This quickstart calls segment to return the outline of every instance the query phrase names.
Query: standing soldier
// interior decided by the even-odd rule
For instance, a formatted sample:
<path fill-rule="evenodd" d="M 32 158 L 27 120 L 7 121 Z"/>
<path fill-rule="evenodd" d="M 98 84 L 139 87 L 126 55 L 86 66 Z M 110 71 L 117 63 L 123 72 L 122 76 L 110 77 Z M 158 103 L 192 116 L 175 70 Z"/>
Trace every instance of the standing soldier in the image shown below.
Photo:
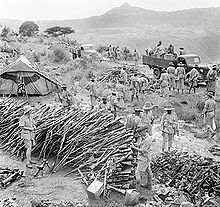
<path fill-rule="evenodd" d="M 138 101 L 139 101 L 138 91 L 139 87 L 138 79 L 137 74 L 134 74 L 131 78 L 131 89 L 132 93 L 131 98 L 131 104 L 133 102 L 134 98 L 135 96 Z"/>
<path fill-rule="evenodd" d="M 138 63 L 139 57 L 139 55 L 136 49 L 135 49 L 133 54 L 135 67 L 136 68 Z"/>
<path fill-rule="evenodd" d="M 147 90 L 149 83 L 148 79 L 144 76 L 143 76 L 139 78 L 140 87 L 141 89 L 140 93 L 143 93 Z"/>
<path fill-rule="evenodd" d="M 109 49 L 108 47 L 110 61 L 113 61 L 114 55 L 113 47 L 110 45 L 109 44 Z"/>
<path fill-rule="evenodd" d="M 104 96 L 102 97 L 102 101 L 99 105 L 99 109 L 105 109 L 105 111 L 108 111 L 108 107 L 107 98 L 108 97 Z"/>
<path fill-rule="evenodd" d="M 28 168 L 32 168 L 32 165 L 30 164 L 36 164 L 32 161 L 31 160 L 31 156 L 32 146 L 36 145 L 35 144 L 35 129 L 36 129 L 34 121 L 31 115 L 32 107 L 30 105 L 24 106 L 23 110 L 24 112 L 24 113 L 20 118 L 19 122 L 19 126 L 21 129 L 21 138 L 23 139 L 26 151 L 26 160 L 27 158 L 26 167 Z"/>
<path fill-rule="evenodd" d="M 198 87 L 198 79 L 200 74 L 199 73 L 198 69 L 198 65 L 195 65 L 195 66 L 191 71 L 186 74 L 186 78 L 188 78 L 189 86 L 190 86 L 189 91 L 189 95 L 191 91 L 193 89 L 195 94 L 196 90 L 197 85 Z"/>
<path fill-rule="evenodd" d="M 121 80 L 123 81 L 122 84 L 125 85 L 127 84 L 127 76 L 128 76 L 126 71 L 123 69 L 127 69 L 122 67 L 121 70 L 120 77 L 121 75 Z"/>
<path fill-rule="evenodd" d="M 135 134 L 137 129 L 139 128 L 141 121 L 140 112 L 142 112 L 142 110 L 137 108 L 134 109 L 134 114 L 132 114 L 128 115 L 126 123 L 126 127 L 127 129 L 131 129 L 134 133 Z"/>
<path fill-rule="evenodd" d="M 94 109 L 95 105 L 96 105 L 97 93 L 97 89 L 96 85 L 95 80 L 96 79 L 92 78 L 91 79 L 86 86 L 85 89 L 87 89 L 90 93 L 91 109 L 91 110 Z"/>
<path fill-rule="evenodd" d="M 168 142 L 168 151 L 170 151 L 174 137 L 174 136 L 176 133 L 179 137 L 179 128 L 177 115 L 173 112 L 174 108 L 170 105 L 163 109 L 167 112 L 163 114 L 161 121 L 162 134 L 163 138 L 162 152 L 164 152 L 167 144 Z"/>
<path fill-rule="evenodd" d="M 217 73 L 216 69 L 217 71 L 217 66 L 215 65 L 213 65 L 212 70 L 211 68 L 207 74 L 207 92 L 212 92 L 213 94 L 214 95 L 215 95 L 216 89 L 217 77 Z"/>
<path fill-rule="evenodd" d="M 171 61 L 169 64 L 169 68 L 168 66 L 167 71 L 169 78 L 169 91 L 176 89 L 175 88 L 175 68 L 173 63 Z"/>
<path fill-rule="evenodd" d="M 64 85 L 62 87 L 61 102 L 63 107 L 69 109 L 70 109 L 70 108 L 72 104 L 72 97 L 71 93 L 67 90 L 67 87 L 68 86 Z"/>
<path fill-rule="evenodd" d="M 125 64 L 127 61 L 129 50 L 125 47 L 123 51 L 123 53 Z"/>
<path fill-rule="evenodd" d="M 166 68 L 163 68 L 162 73 L 160 79 L 161 85 L 160 83 L 161 87 L 161 90 L 162 96 L 166 96 L 168 94 L 169 86 L 169 78 L 168 74 L 165 69 Z"/>
<path fill-rule="evenodd" d="M 120 107 L 120 108 L 124 108 L 125 106 L 125 86 L 121 83 L 124 81 L 120 80 L 119 79 L 119 83 L 116 84 L 116 89 L 118 96 L 119 103 L 118 103 Z"/>
<path fill-rule="evenodd" d="M 215 119 L 216 103 L 213 97 L 213 93 L 212 92 L 208 92 L 207 94 L 208 98 L 205 103 L 205 105 L 202 113 L 204 117 L 204 124 L 206 125 L 207 133 L 209 139 L 215 134 L 214 130 L 216 129 Z"/>
<path fill-rule="evenodd" d="M 177 82 L 177 86 L 178 92 L 179 93 L 181 89 L 182 91 L 182 93 L 183 95 L 184 87 L 185 71 L 184 65 L 183 65 L 181 61 L 178 65 L 177 69 L 176 67 Z"/>
<path fill-rule="evenodd" d="M 152 137 L 152 125 L 153 117 L 151 111 L 153 107 L 150 103 L 145 103 L 144 110 L 145 110 L 144 115 L 144 119 L 139 121 L 140 136 L 139 142 L 135 145 L 130 146 L 132 149 L 138 152 L 138 164 L 137 169 L 135 174 L 136 178 L 136 188 L 139 192 L 141 187 L 141 186 L 150 190 L 152 190 L 152 173 L 150 165 L 151 159 L 151 155 L 152 145 L 155 140 L 152 140 L 151 135 Z M 150 123 L 147 122 L 150 121 Z"/>
<path fill-rule="evenodd" d="M 115 119 L 117 115 L 117 109 L 119 108 L 118 103 L 117 96 L 117 92 L 114 90 L 112 90 L 112 93 L 109 99 L 110 105 L 110 110 L 111 112 L 114 116 Z"/>

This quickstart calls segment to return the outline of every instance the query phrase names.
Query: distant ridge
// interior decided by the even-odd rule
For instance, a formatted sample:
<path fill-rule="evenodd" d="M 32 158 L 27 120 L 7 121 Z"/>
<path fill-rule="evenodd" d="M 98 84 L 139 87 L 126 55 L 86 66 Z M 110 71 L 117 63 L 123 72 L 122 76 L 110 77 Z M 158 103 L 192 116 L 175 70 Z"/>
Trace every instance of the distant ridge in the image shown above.
<path fill-rule="evenodd" d="M 41 31 L 44 31 L 46 28 L 54 26 L 70 26 L 74 29 L 81 29 L 108 28 L 133 27 L 138 24 L 157 26 L 160 25 L 169 25 L 176 28 L 181 27 L 209 27 L 218 28 L 220 24 L 220 8 L 196 8 L 184 10 L 164 12 L 165 11 L 154 11 L 129 5 L 127 2 L 122 5 L 114 8 L 102 15 L 98 16 L 94 16 L 89 18 L 73 20 L 55 20 L 35 21 L 39 26 Z M 12 29 L 17 30 L 23 21 L 18 20 L 1 19 L 0 18 L 0 22 L 3 26 L 5 24 L 11 27 Z"/>

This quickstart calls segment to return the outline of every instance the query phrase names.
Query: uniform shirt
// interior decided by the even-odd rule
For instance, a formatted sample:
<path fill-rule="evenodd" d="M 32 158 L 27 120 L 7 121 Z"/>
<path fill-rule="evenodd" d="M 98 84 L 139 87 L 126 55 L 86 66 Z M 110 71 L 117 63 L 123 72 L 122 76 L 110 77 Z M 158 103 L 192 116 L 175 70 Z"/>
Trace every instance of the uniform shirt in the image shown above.
<path fill-rule="evenodd" d="M 199 73 L 197 69 L 194 68 L 186 75 L 189 76 L 189 81 L 193 81 L 192 80 L 197 78 L 199 75 Z"/>
<path fill-rule="evenodd" d="M 99 109 L 103 109 L 108 110 L 108 104 L 106 103 L 105 105 L 103 102 L 99 104 Z"/>
<path fill-rule="evenodd" d="M 212 112 L 215 112 L 216 108 L 216 101 L 214 99 L 210 98 L 207 100 L 206 100 L 204 108 L 202 113 L 204 114 Z"/>
<path fill-rule="evenodd" d="M 140 117 L 135 115 L 136 114 L 130 114 L 127 118 L 126 124 L 126 128 L 129 128 L 133 130 L 137 129 L 138 126 L 140 126 L 141 120 L 141 118 Z"/>
<path fill-rule="evenodd" d="M 116 96 L 111 95 L 109 99 L 110 103 L 110 110 L 113 111 L 115 110 L 118 104 L 118 101 Z"/>
<path fill-rule="evenodd" d="M 134 76 L 132 76 L 131 79 L 131 88 L 134 88 L 132 89 L 136 88 L 137 90 L 138 86 L 138 77 Z"/>
<path fill-rule="evenodd" d="M 133 55 L 135 60 L 138 60 L 139 59 L 139 55 L 138 52 L 134 52 L 134 54 Z"/>
<path fill-rule="evenodd" d="M 168 133 L 171 134 L 175 134 L 175 132 L 179 130 L 178 121 L 177 115 L 173 112 L 170 114 L 167 113 L 163 114 L 161 121 L 162 132 Z"/>
<path fill-rule="evenodd" d="M 168 86 L 169 84 L 169 77 L 167 73 L 162 73 L 161 76 L 160 81 L 161 79 L 161 86 L 164 87 Z"/>
<path fill-rule="evenodd" d="M 167 69 L 167 73 L 170 75 L 173 75 L 170 77 L 174 77 L 175 73 L 175 68 L 173 66 L 169 66 Z"/>
<path fill-rule="evenodd" d="M 26 137 L 24 138 L 27 139 L 31 140 L 31 135 L 30 137 L 31 132 L 33 132 L 35 128 L 35 124 L 33 119 L 30 115 L 30 117 L 26 115 L 22 115 L 20 118 L 19 123 L 19 127 L 23 128 L 22 129 L 21 134 L 22 137 Z M 24 129 L 23 127 L 27 127 L 31 129 L 31 130 Z"/>
<path fill-rule="evenodd" d="M 124 97 L 125 91 L 125 86 L 119 83 L 116 85 L 116 90 L 118 93 L 119 97 Z"/>
<path fill-rule="evenodd" d="M 151 160 L 151 153 L 153 148 L 153 144 L 152 137 L 149 136 L 147 137 L 141 141 L 138 147 L 139 147 L 140 150 L 141 148 L 141 152 L 138 152 L 138 160 L 146 162 L 150 162 Z"/>
<path fill-rule="evenodd" d="M 212 69 L 208 71 L 207 75 L 207 79 L 210 81 L 215 81 L 217 78 L 217 72 Z"/>
<path fill-rule="evenodd" d="M 151 112 L 150 110 L 146 115 L 145 111 L 142 116 L 142 120 L 141 124 L 142 126 L 146 126 L 147 128 L 144 133 L 143 135 L 146 135 L 147 132 L 151 137 L 152 135 L 152 123 L 154 119 L 153 114 L 152 110 Z"/>
<path fill-rule="evenodd" d="M 97 90 L 96 85 L 94 82 L 90 81 L 89 81 L 85 88 L 88 90 L 89 90 L 91 96 L 95 96 L 96 98 L 97 94 Z"/>
<path fill-rule="evenodd" d="M 127 82 L 127 74 L 125 70 L 121 70 L 121 76 L 123 81 Z"/>
<path fill-rule="evenodd" d="M 177 74 L 178 79 L 184 79 L 185 75 L 185 68 L 183 67 L 177 67 L 176 72 L 176 76 Z"/>
<path fill-rule="evenodd" d="M 73 100 L 72 101 L 72 96 L 69 91 L 63 91 L 62 96 L 62 105 L 65 106 L 70 106 L 71 105 Z"/>

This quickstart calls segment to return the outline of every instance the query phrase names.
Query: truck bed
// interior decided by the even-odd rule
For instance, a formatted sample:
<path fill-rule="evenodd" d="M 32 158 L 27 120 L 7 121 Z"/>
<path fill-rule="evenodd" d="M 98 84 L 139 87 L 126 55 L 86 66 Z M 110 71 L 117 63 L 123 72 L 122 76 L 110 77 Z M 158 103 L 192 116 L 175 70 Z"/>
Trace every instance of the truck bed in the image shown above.
<path fill-rule="evenodd" d="M 161 58 L 150 56 L 143 55 L 143 63 L 144 65 L 148 65 L 153 67 L 162 68 L 166 68 L 168 67 L 170 62 L 172 61 Z"/>

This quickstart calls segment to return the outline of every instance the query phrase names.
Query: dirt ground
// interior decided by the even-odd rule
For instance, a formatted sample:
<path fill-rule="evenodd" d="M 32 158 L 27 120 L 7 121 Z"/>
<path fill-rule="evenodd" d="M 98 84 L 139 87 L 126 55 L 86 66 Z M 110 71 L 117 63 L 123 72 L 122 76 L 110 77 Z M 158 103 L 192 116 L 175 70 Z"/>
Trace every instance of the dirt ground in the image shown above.
<path fill-rule="evenodd" d="M 0 199 L 11 197 L 16 197 L 19 206 L 27 207 L 31 206 L 30 201 L 33 199 L 48 199 L 52 202 L 70 201 L 74 204 L 80 202 L 85 205 L 90 206 L 124 206 L 124 199 L 123 195 L 112 193 L 109 200 L 103 199 L 93 201 L 89 199 L 86 193 L 86 187 L 81 181 L 77 175 L 71 175 L 65 178 L 64 175 L 68 169 L 62 169 L 56 173 L 49 175 L 48 171 L 45 171 L 44 176 L 33 180 L 33 186 L 25 187 L 20 187 L 19 184 L 21 180 L 12 184 L 5 189 L 0 190 Z M 213 140 L 209 141 L 195 138 L 192 133 L 187 130 L 186 131 L 187 127 L 195 127 L 192 125 L 186 124 L 185 122 L 181 122 L 180 127 L 180 136 L 174 138 L 173 148 L 182 151 L 187 151 L 193 153 L 197 153 L 204 156 L 212 156 L 208 151 L 208 147 L 217 142 Z M 17 168 L 21 170 L 25 170 L 25 167 L 21 160 L 7 154 L 0 150 L 0 167 L 8 167 L 12 169 Z M 155 145 L 153 149 L 153 156 L 161 152 L 162 142 L 162 137 L 159 125 L 159 120 L 157 120 L 154 126 L 153 131 L 153 135 L 156 139 Z M 81 98 L 86 108 L 88 105 L 88 96 L 81 92 L 77 95 L 80 100 Z M 31 99 L 33 103 L 41 102 L 45 99 L 40 98 Z M 146 68 L 142 68 L 147 75 L 152 75 L 152 71 L 146 70 Z M 145 191 L 141 192 L 145 196 L 149 197 L 152 193 Z M 50 98 L 51 99 L 50 104 L 54 103 L 56 98 L 52 95 Z M 153 96 L 158 101 L 156 102 L 160 102 L 160 96 Z M 32 169 L 32 173 L 34 173 L 36 169 Z M 218 160 L 220 160 L 218 157 L 214 157 Z"/>

